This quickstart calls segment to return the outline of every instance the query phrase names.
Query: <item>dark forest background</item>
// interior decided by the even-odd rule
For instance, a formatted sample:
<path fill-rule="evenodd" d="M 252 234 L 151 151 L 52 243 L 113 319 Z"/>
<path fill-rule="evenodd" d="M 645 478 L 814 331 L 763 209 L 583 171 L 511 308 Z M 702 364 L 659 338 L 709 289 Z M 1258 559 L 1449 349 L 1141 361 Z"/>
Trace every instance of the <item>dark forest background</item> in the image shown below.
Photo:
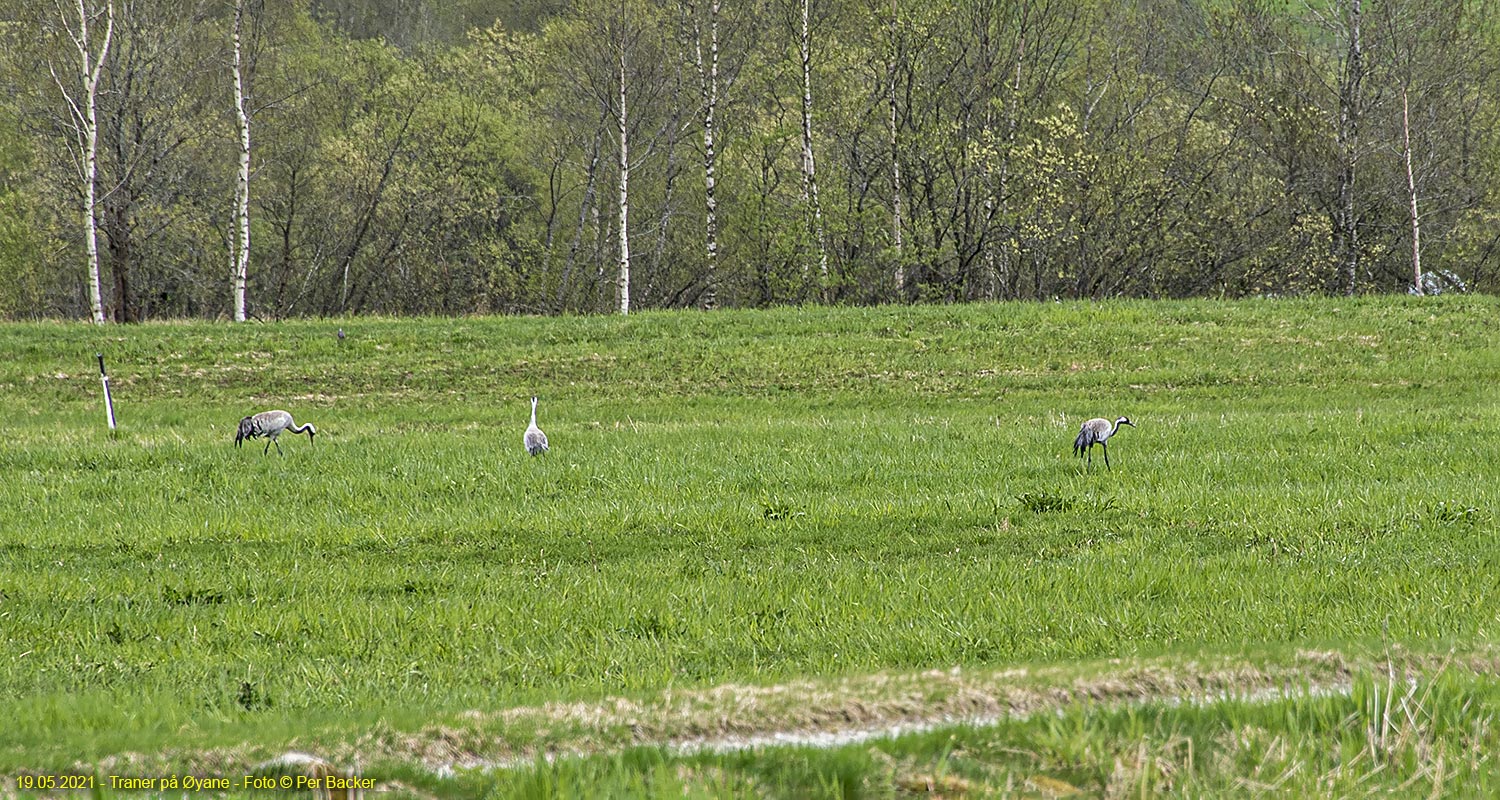
<path fill-rule="evenodd" d="M 238 9 L 251 145 L 247 313 L 257 319 L 323 315 L 607 312 L 648 308 L 1072 298 L 1383 292 L 1497 287 L 1500 199 L 1500 18 L 1488 2 L 1195 0 L 959 2 L 884 0 L 113 0 L 0 0 L 0 317 L 90 318 L 79 135 L 77 22 L 88 19 L 97 42 L 112 10 L 113 34 L 98 86 L 97 256 L 107 320 L 233 316 L 239 135 L 233 92 L 232 29 Z"/>

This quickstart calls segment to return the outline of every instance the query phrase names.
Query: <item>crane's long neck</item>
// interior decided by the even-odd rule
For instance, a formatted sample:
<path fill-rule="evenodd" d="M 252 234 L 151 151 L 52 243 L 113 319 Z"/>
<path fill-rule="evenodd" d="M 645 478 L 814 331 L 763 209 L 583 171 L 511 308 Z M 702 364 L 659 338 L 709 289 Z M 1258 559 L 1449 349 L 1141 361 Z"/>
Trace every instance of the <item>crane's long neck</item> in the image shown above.
<path fill-rule="evenodd" d="M 316 430 L 314 426 L 310 423 L 306 423 L 299 426 L 293 422 L 289 427 L 292 433 L 297 434 L 307 433 L 310 437 L 315 434 Z"/>
<path fill-rule="evenodd" d="M 531 405 L 531 414 L 530 423 L 533 428 L 536 424 L 537 416 L 537 399 L 533 397 Z"/>

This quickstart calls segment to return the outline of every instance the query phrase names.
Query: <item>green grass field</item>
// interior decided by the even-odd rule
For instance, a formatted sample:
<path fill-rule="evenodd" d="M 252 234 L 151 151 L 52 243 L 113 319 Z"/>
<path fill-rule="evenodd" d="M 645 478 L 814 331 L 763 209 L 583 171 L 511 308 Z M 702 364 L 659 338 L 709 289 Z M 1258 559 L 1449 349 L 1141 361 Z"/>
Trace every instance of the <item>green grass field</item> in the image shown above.
<path fill-rule="evenodd" d="M 1032 719 L 1003 721 L 982 727 L 960 726 L 830 749 L 771 747 L 748 752 L 683 755 L 659 748 L 642 747 L 519 770 L 495 788 L 492 797 L 819 798 L 1006 797 L 1027 798 L 1283 797 L 1288 798 L 1429 797 L 1492 798 L 1500 791 L 1500 772 L 1495 763 L 1500 737 L 1490 717 L 1475 711 L 1500 707 L 1500 686 L 1492 679 L 1439 677 L 1410 687 L 1372 679 L 1356 683 L 1347 695 L 1303 698 L 1270 704 L 1225 700 L 1206 707 L 1175 708 L 1158 705 L 1112 709 L 1078 705 Z"/>
<path fill-rule="evenodd" d="M 394 740 L 477 712 L 748 685 L 942 669 L 1238 657 L 1283 661 L 1304 648 L 1372 653 L 1394 643 L 1416 653 L 1484 650 L 1499 624 L 1500 302 L 1487 296 L 1343 300 L 997 305 L 642 314 L 626 317 L 159 324 L 100 328 L 79 324 L 0 324 L 0 720 L 0 776 L 21 769 L 64 769 L 130 754 L 257 756 L 300 747 Z M 319 427 L 317 440 L 283 435 L 283 455 L 231 442 L 241 416 L 280 407 Z M 1083 471 L 1070 446 L 1082 419 L 1125 414 L 1138 424 L 1111 441 L 1112 470 Z M 518 753 L 571 736 L 569 725 L 493 725 L 475 753 Z M 533 393 L 553 452 L 533 460 L 520 446 Z M 94 353 L 107 356 L 120 429 L 106 431 Z M 630 783 L 666 765 L 584 766 L 575 774 Z M 744 776 L 718 762 L 692 762 L 729 782 Z"/>

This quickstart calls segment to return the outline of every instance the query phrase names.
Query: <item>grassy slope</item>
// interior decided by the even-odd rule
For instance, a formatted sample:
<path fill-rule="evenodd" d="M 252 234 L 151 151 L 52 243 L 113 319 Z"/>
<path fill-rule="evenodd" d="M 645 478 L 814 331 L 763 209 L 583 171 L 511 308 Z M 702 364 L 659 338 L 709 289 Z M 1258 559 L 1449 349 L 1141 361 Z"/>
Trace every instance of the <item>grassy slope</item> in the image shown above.
<path fill-rule="evenodd" d="M 249 326 L 190 324 L 97 329 L 79 325 L 0 325 L 0 719 L 0 767 L 176 742 L 224 741 L 449 710 L 814 674 L 1393 639 L 1418 647 L 1490 640 L 1500 559 L 1495 533 L 1500 304 L 1488 297 L 1346 301 L 1131 303 L 656 314 L 621 319 L 343 320 L 349 339 L 340 347 L 331 321 Z M 240 415 L 283 406 L 321 430 L 316 446 L 297 436 L 279 458 L 229 446 Z M 1115 440 L 1113 473 L 1082 474 L 1068 448 L 1082 418 L 1124 413 L 1140 424 Z M 539 393 L 553 456 L 529 460 L 519 446 L 530 394 Z M 110 360 L 122 431 L 105 435 L 92 354 L 102 348 Z"/>

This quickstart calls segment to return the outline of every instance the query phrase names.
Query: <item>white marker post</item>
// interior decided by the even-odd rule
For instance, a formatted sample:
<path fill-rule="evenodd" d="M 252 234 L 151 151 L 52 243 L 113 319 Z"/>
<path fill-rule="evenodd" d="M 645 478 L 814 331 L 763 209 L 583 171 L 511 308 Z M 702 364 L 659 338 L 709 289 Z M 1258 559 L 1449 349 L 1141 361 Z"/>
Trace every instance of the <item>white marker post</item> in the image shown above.
<path fill-rule="evenodd" d="M 102 353 L 96 354 L 98 360 L 102 383 L 107 414 L 108 426 L 110 430 L 116 429 L 116 422 L 109 385 L 109 380 L 106 372 Z"/>

